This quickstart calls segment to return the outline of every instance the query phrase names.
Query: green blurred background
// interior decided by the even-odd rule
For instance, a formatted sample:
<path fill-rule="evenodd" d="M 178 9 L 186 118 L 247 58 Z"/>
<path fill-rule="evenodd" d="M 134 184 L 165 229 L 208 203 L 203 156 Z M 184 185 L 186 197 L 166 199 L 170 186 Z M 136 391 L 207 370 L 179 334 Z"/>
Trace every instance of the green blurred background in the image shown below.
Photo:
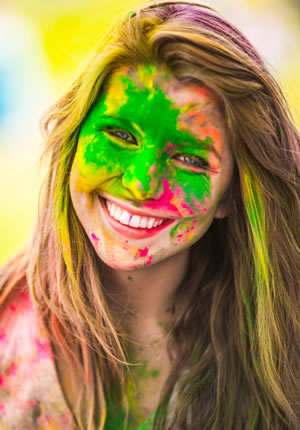
<path fill-rule="evenodd" d="M 66 89 L 76 75 L 76 71 L 80 63 L 91 51 L 103 33 L 108 30 L 118 16 L 144 2 L 136 0 L 121 1 L 117 0 L 0 0 L 0 265 L 29 242 L 37 214 L 39 190 L 45 171 L 39 167 L 39 159 L 43 146 L 39 125 L 39 121 L 43 113 Z M 300 52 L 299 48 L 300 34 L 300 0 L 239 0 L 213 0 L 202 2 L 216 8 L 228 19 L 239 27 L 248 37 L 265 59 L 271 71 L 279 81 L 287 98 L 296 123 L 299 129 L 300 121 Z"/>

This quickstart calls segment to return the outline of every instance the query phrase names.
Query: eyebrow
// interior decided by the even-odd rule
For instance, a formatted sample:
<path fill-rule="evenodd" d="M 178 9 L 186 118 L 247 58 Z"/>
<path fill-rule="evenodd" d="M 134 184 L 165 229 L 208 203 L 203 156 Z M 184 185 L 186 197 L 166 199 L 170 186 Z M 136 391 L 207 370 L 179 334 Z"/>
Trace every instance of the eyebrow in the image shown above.
<path fill-rule="evenodd" d="M 196 136 L 191 133 L 190 138 L 192 140 L 187 139 L 188 132 L 184 132 L 184 138 L 180 139 L 180 134 L 183 133 L 179 130 L 176 130 L 179 135 L 176 140 L 176 142 L 170 142 L 174 145 L 179 146 L 183 146 L 195 148 L 195 139 L 199 144 L 199 149 L 203 149 L 214 153 L 217 158 L 221 161 L 221 156 L 218 152 L 214 146 L 214 141 L 209 136 L 203 140 L 200 139 Z M 115 116 L 102 114 L 97 125 L 103 123 L 104 126 L 107 121 L 111 120 L 115 122 L 116 126 L 122 128 L 122 126 L 126 126 L 132 133 L 138 132 L 141 137 L 143 137 L 141 127 L 135 123 L 125 118 L 119 118 Z"/>

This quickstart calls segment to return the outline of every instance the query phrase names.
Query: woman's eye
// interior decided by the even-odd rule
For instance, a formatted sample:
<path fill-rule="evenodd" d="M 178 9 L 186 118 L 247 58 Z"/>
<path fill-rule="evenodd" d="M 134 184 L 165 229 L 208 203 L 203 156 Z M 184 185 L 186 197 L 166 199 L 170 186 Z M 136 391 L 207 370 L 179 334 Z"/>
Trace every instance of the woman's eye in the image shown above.
<path fill-rule="evenodd" d="M 107 133 L 120 139 L 130 143 L 137 144 L 136 139 L 130 134 L 129 133 L 122 130 L 118 130 L 106 129 L 106 131 Z"/>
<path fill-rule="evenodd" d="M 208 162 L 202 158 L 194 155 L 181 154 L 174 157 L 174 159 L 178 160 L 182 163 L 188 166 L 190 166 L 197 169 L 209 169 L 210 167 Z"/>

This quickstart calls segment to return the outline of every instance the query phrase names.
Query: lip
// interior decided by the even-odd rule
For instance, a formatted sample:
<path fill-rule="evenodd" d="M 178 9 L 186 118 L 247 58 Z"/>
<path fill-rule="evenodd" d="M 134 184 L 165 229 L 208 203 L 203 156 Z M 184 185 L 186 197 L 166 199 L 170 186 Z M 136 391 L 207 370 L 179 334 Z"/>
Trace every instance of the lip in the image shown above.
<path fill-rule="evenodd" d="M 154 228 L 149 229 L 145 228 L 136 228 L 122 224 L 111 216 L 106 206 L 105 201 L 106 199 L 98 195 L 98 199 L 100 204 L 101 209 L 105 219 L 108 223 L 111 228 L 120 234 L 128 238 L 137 239 L 142 239 L 151 237 L 159 233 L 177 220 L 173 219 L 168 219 L 159 226 Z M 150 215 L 145 215 L 145 212 L 130 211 L 131 213 L 139 215 L 152 216 Z M 126 208 L 123 204 L 121 207 Z M 108 200 L 115 201 L 110 199 Z"/>

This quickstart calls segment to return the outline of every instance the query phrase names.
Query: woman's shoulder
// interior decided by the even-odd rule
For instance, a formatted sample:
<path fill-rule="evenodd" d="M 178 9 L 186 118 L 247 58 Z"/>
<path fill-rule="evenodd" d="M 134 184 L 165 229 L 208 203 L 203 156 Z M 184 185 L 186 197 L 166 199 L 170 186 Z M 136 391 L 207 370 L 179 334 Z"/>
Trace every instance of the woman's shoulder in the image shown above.
<path fill-rule="evenodd" d="M 40 317 L 27 285 L 25 270 L 14 273 L 2 288 L 0 294 L 0 429 L 32 429 L 51 428 L 71 428 L 71 417 L 62 394 L 57 376 L 50 342 L 47 336 L 47 332 Z"/>

